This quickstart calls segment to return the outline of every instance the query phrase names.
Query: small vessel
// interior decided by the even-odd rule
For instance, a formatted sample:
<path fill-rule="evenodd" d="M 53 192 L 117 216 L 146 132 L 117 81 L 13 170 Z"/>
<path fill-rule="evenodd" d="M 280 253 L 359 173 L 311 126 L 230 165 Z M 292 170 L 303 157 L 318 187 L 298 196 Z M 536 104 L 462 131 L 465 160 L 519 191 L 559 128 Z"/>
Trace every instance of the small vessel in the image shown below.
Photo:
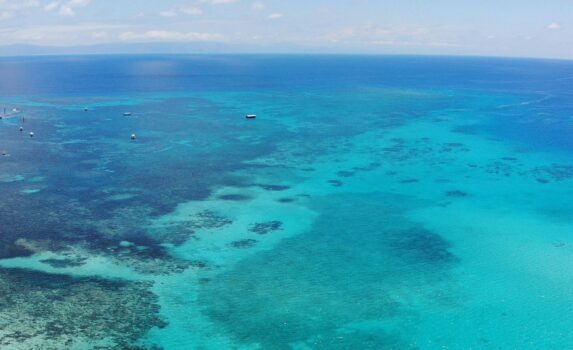
<path fill-rule="evenodd" d="M 137 139 L 135 138 L 137 138 L 135 133 L 131 134 L 131 140 L 133 141 Z"/>
<path fill-rule="evenodd" d="M 20 126 L 19 131 L 22 132 L 24 131 L 22 130 L 24 130 L 22 126 Z"/>
<path fill-rule="evenodd" d="M 246 119 L 256 119 L 257 115 L 256 117 L 256 114 L 247 114 L 246 117 Z"/>
<path fill-rule="evenodd" d="M 33 138 L 35 136 L 34 132 L 30 132 L 29 134 L 30 138 Z"/>
<path fill-rule="evenodd" d="M 128 117 L 128 116 L 132 116 L 132 112 L 125 112 L 124 111 L 123 116 Z"/>

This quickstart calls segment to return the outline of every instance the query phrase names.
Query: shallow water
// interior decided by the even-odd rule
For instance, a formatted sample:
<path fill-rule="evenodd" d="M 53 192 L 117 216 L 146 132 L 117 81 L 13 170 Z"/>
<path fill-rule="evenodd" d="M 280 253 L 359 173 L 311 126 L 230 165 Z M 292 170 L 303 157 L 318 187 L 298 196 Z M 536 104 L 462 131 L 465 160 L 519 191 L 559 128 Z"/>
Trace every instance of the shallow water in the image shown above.
<path fill-rule="evenodd" d="M 0 106 L 23 109 L 21 114 L 0 121 L 0 194 L 0 343 L 3 349 L 91 348 L 238 349 L 562 349 L 573 347 L 571 302 L 573 213 L 569 204 L 573 192 L 572 89 L 573 62 L 474 58 L 306 56 L 119 56 L 115 57 L 56 57 L 0 59 Z M 257 120 L 245 120 L 246 113 L 257 113 Z"/>

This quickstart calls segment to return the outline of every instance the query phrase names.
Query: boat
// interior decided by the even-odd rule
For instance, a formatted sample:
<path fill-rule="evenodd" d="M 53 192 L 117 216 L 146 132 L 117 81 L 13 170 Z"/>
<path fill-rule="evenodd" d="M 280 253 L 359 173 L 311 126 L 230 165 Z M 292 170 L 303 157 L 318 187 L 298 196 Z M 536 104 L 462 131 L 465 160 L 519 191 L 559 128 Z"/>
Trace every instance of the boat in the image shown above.
<path fill-rule="evenodd" d="M 3 112 L 0 116 L 0 119 L 12 117 L 17 114 L 21 113 L 22 112 L 21 110 L 17 108 L 13 108 L 11 111 L 7 112 L 5 107 L 3 110 Z"/>
<path fill-rule="evenodd" d="M 124 111 L 123 116 L 128 117 L 128 116 L 132 116 L 132 112 L 125 112 Z"/>
<path fill-rule="evenodd" d="M 247 114 L 246 117 L 246 119 L 256 119 L 257 116 L 254 114 Z"/>

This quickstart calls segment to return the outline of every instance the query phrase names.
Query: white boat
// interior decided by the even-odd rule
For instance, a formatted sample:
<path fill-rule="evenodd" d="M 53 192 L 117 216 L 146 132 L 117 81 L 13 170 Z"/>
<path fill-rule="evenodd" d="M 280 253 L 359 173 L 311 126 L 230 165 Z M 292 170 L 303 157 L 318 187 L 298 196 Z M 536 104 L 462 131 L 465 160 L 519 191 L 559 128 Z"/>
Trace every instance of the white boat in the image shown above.
<path fill-rule="evenodd" d="M 247 114 L 246 117 L 246 119 L 256 119 L 257 116 L 254 114 Z"/>
<path fill-rule="evenodd" d="M 128 116 L 132 116 L 132 112 L 125 112 L 124 111 L 123 116 L 128 117 Z"/>

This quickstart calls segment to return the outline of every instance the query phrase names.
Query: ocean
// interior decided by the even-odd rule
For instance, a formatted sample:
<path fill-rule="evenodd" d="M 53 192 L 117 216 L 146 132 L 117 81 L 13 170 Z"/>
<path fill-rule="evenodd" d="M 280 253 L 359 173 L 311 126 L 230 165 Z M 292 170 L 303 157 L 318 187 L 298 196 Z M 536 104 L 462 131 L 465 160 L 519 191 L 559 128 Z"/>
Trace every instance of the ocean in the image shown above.
<path fill-rule="evenodd" d="M 263 55 L 142 55 L 138 56 L 57 56 L 0 58 L 0 112 L 5 110 L 0 126 L 0 348 L 7 349 L 573 349 L 573 206 L 573 61 L 462 57 Z"/>

